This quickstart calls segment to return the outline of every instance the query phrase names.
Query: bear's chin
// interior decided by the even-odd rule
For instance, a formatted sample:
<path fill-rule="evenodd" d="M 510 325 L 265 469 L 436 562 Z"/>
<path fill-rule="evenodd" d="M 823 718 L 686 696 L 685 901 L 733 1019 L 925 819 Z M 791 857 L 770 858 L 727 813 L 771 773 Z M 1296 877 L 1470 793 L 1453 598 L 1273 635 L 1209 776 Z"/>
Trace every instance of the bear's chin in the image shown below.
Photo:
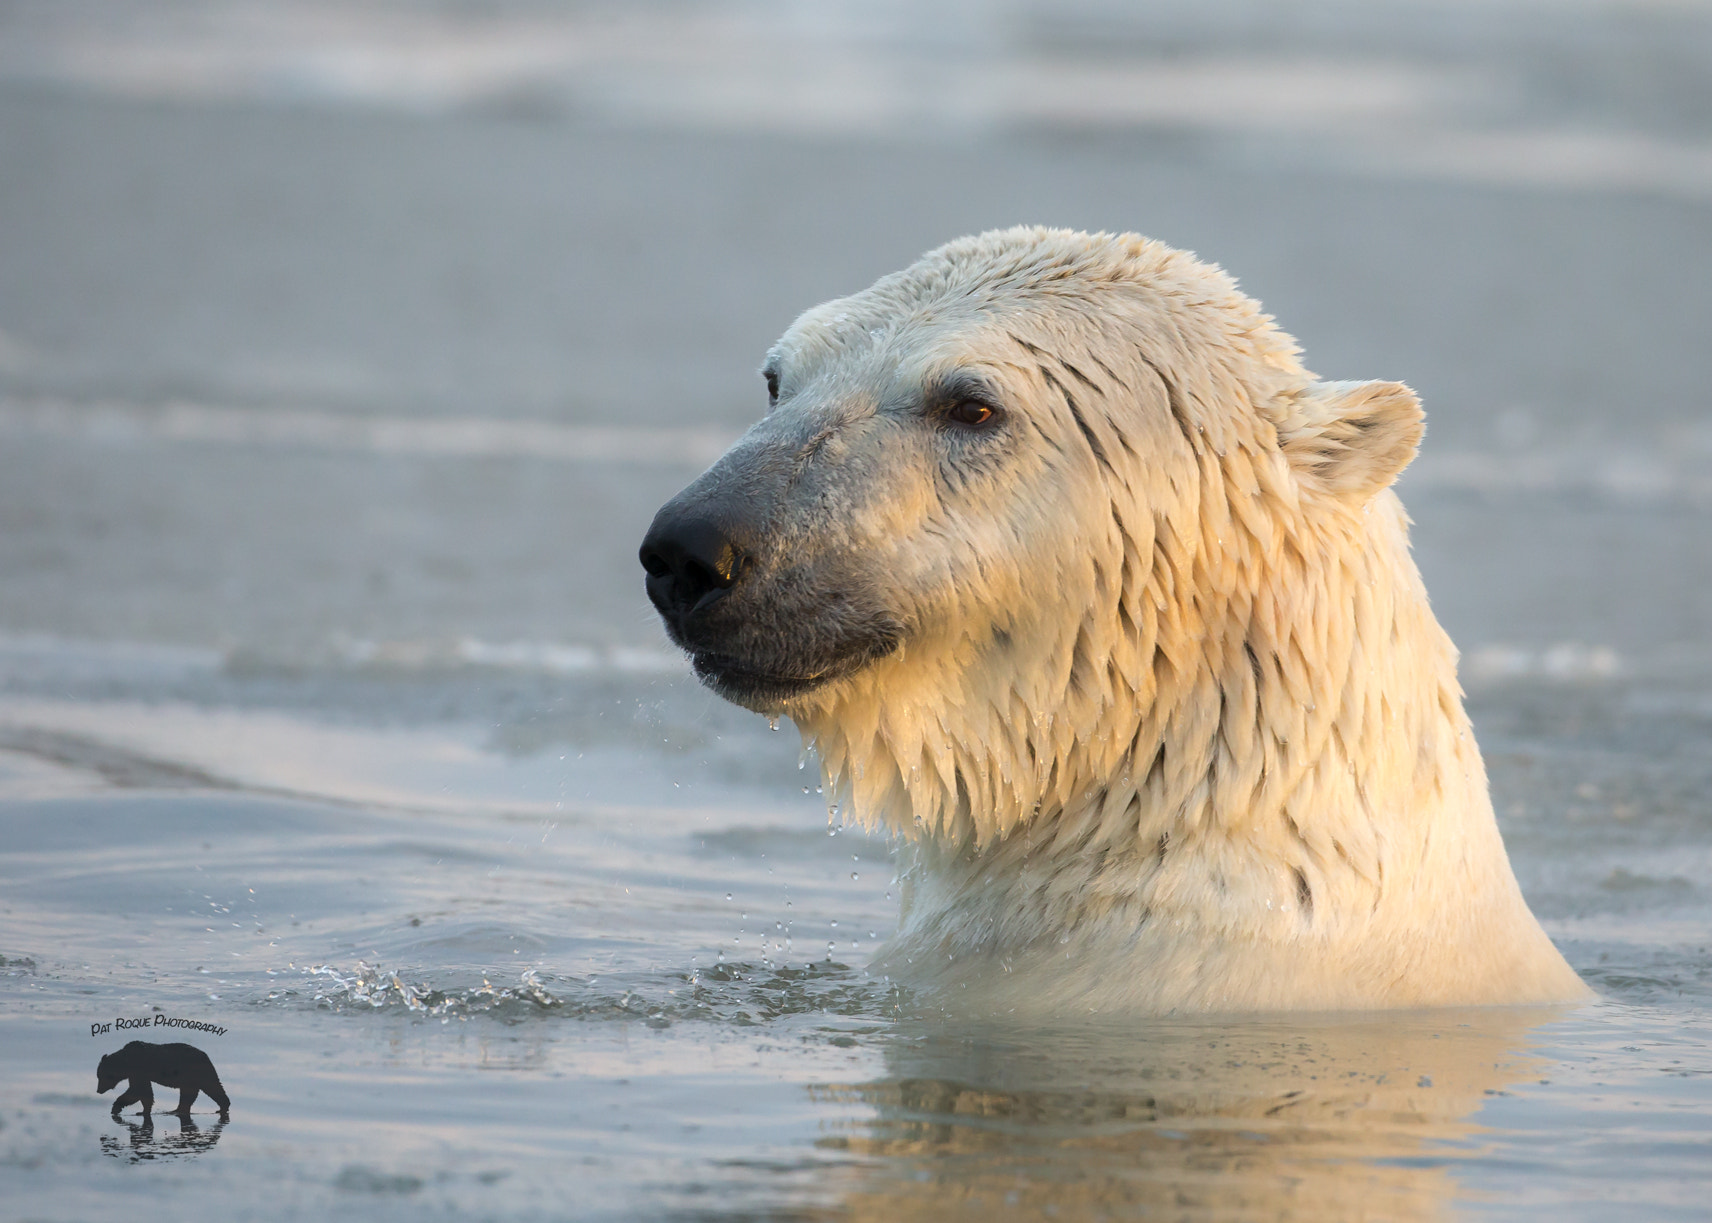
<path fill-rule="evenodd" d="M 697 652 L 692 655 L 692 666 L 699 680 L 723 699 L 757 713 L 772 716 L 784 715 L 792 702 L 822 688 L 849 673 L 853 668 L 835 668 L 807 676 L 782 675 L 756 670 L 728 657 L 709 652 Z"/>

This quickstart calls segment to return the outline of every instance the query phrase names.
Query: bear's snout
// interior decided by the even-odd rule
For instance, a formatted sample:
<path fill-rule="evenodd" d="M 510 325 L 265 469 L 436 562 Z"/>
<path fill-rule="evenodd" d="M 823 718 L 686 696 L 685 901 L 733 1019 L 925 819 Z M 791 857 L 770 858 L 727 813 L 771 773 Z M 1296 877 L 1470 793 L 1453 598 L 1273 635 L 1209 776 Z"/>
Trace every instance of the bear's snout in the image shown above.
<path fill-rule="evenodd" d="M 639 549 L 647 594 L 672 640 L 689 654 L 697 676 L 725 698 L 760 712 L 779 713 L 786 703 L 895 651 L 904 631 L 895 616 L 870 596 L 869 585 L 849 578 L 844 562 L 854 558 L 825 546 L 805 552 L 796 546 L 805 524 L 815 525 L 812 511 L 780 530 L 781 494 L 795 466 L 778 460 L 792 452 L 762 440 L 738 447 L 658 512 Z"/>

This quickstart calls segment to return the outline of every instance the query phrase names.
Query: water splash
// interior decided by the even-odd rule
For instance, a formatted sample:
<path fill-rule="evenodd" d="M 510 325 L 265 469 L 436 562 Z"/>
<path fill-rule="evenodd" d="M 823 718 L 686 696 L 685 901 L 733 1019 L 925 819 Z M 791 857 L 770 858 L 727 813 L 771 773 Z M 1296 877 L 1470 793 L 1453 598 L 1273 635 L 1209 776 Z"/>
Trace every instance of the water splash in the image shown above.
<path fill-rule="evenodd" d="M 345 971 L 333 965 L 323 964 L 304 970 L 311 987 L 310 1000 L 316 1007 L 338 1011 L 400 1008 L 411 1013 L 444 1018 L 468 1016 L 510 1006 L 535 1007 L 550 1010 L 563 1004 L 545 988 L 534 969 L 523 971 L 516 987 L 494 986 L 485 976 L 480 987 L 461 990 L 445 990 L 429 985 L 404 981 L 397 971 L 383 969 L 359 960 L 354 970 Z M 268 993 L 265 1002 L 302 996 L 302 991 L 287 988 Z"/>
<path fill-rule="evenodd" d="M 827 959 L 792 967 L 773 963 L 725 962 L 722 951 L 713 966 L 663 974 L 641 974 L 627 978 L 544 978 L 534 969 L 523 971 L 516 985 L 496 985 L 484 977 L 479 987 L 461 989 L 406 979 L 400 972 L 359 961 L 353 970 L 323 963 L 303 971 L 308 989 L 279 988 L 267 994 L 260 1004 L 286 1004 L 300 1000 L 320 1009 L 344 1013 L 401 1013 L 449 1022 L 484 1015 L 514 1024 L 555 1016 L 587 1021 L 636 1020 L 658 1029 L 689 1020 L 745 1027 L 790 1016 L 819 1014 L 882 1021 L 898 1016 L 908 1000 L 900 988 L 830 958 L 835 946 L 829 941 Z"/>

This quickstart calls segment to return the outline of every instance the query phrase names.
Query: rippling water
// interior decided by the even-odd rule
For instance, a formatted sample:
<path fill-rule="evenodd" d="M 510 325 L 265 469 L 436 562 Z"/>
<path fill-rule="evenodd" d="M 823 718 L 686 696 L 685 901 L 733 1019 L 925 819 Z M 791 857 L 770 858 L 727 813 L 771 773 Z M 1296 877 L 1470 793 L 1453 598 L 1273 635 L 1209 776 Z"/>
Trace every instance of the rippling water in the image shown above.
<path fill-rule="evenodd" d="M 1042 1030 L 926 1012 L 863 965 L 895 919 L 889 846 L 829 825 L 791 741 L 720 707 L 681 676 L 522 679 L 512 670 L 254 675 L 182 660 L 172 701 L 45 698 L 19 689 L 89 685 L 78 674 L 44 675 L 45 642 L 3 706 L 4 1067 L 8 1085 L 0 1167 L 25 1217 L 96 1213 L 151 1162 L 150 1201 L 183 1214 L 456 1214 L 596 1218 L 958 1218 L 1004 1209 L 1073 1218 L 1273 1216 L 1435 1218 L 1449 1211 L 1695 1218 L 1712 1183 L 1712 1038 L 1707 759 L 1699 748 L 1712 704 L 1688 709 L 1661 688 L 1613 679 L 1511 679 L 1475 693 L 1508 838 L 1534 906 L 1602 999 L 1588 1008 L 1106 1024 L 1075 1018 Z M 234 1102 L 230 1119 L 112 1121 L 93 1090 L 93 1060 L 127 1038 L 89 1025 L 158 1016 L 219 1024 L 222 1035 L 176 1032 L 212 1053 Z M 426 695 L 471 711 L 517 702 L 513 720 L 388 724 L 241 706 L 244 689 L 277 684 Z M 161 684 L 161 665 L 111 652 L 100 683 Z M 63 650 L 83 670 L 94 649 Z"/>
<path fill-rule="evenodd" d="M 1712 453 L 1706 6 L 1381 4 L 957 5 L 164 4 L 145 20 L 98 1 L 0 11 L 0 597 L 0 1188 L 9 1218 L 85 1218 L 147 1209 L 191 1218 L 844 1219 L 1705 1218 L 1712 1179 Z M 652 512 L 757 412 L 759 355 L 798 308 L 862 285 L 952 234 L 1019 219 L 1146 230 L 1224 262 L 1280 316 L 1327 378 L 1403 377 L 1423 391 L 1432 433 L 1402 488 L 1434 606 L 1456 640 L 1506 839 L 1529 902 L 1600 999 L 1583 1008 L 1112 1023 L 1074 1015 L 1043 1029 L 926 1010 L 866 967 L 896 918 L 891 845 L 832 825 L 795 738 L 700 692 L 643 603 L 633 551 Z M 232 1097 L 231 1115 L 110 1119 L 94 1063 L 130 1038 L 120 1020 L 207 1050 Z"/>

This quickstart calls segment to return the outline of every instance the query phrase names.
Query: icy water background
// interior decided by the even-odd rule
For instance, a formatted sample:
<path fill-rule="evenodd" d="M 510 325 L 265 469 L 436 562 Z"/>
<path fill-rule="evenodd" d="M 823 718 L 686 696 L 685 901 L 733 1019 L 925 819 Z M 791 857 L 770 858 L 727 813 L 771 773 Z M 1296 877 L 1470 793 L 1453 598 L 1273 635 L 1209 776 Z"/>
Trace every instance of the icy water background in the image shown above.
<path fill-rule="evenodd" d="M 8 1219 L 84 1219 L 145 1209 L 185 1218 L 808 1219 L 1704 1219 L 1712 1185 L 1712 13 L 1704 3 L 873 3 L 55 3 L 0 5 L 0 1197 Z M 646 608 L 633 552 L 651 514 L 760 411 L 759 356 L 800 308 L 855 289 L 957 233 L 1021 221 L 1145 231 L 1220 261 L 1273 310 L 1326 378 L 1403 378 L 1423 392 L 1430 436 L 1402 488 L 1434 606 L 1456 641 L 1513 863 L 1536 913 L 1601 998 L 1575 1010 L 1108 1023 L 1072 1014 L 1048 1031 L 925 1013 L 863 969 L 895 918 L 890 846 L 832 826 L 794 738 L 701 693 Z M 233 1097 L 232 1117 L 112 1121 L 93 1076 L 123 1017 L 205 1048 Z M 152 1026 L 156 1016 L 215 1024 L 223 1035 Z"/>

